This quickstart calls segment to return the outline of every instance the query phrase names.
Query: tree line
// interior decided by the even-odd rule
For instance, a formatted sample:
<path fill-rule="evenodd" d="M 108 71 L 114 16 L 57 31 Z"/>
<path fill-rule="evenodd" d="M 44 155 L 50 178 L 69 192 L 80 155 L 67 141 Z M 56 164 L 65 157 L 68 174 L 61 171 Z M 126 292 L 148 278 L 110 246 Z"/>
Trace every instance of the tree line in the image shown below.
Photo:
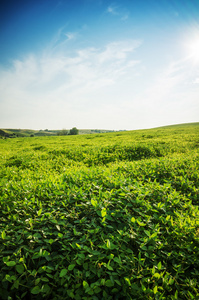
<path fill-rule="evenodd" d="M 75 127 L 73 127 L 73 128 L 68 131 L 69 130 L 64 129 L 58 132 L 57 134 L 58 136 L 69 135 L 78 135 L 79 134 L 79 130 Z"/>

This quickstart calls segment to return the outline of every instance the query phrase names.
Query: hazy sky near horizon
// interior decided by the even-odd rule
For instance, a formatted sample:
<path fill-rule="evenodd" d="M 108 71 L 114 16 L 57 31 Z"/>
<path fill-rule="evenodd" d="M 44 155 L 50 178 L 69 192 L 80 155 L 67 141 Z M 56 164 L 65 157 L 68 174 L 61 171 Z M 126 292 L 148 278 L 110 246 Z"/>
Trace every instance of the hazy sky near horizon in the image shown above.
<path fill-rule="evenodd" d="M 101 0 L 8 0 L 0 3 L 0 128 L 60 129 L 76 127 L 80 129 L 100 129 L 129 130 L 154 127 L 166 125 L 199 121 L 199 0 L 119 0 L 113 1 Z"/>

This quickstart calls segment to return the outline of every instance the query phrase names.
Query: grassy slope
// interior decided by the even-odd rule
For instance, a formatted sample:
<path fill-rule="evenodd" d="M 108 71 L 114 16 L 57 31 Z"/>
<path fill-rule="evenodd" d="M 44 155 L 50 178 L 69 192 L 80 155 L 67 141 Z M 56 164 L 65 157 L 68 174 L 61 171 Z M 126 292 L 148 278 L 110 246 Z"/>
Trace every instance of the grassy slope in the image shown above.
<path fill-rule="evenodd" d="M 199 267 L 199 192 L 198 188 L 199 184 L 199 133 L 198 124 L 156 129 L 78 136 L 42 137 L 0 140 L 0 231 L 1 235 L 0 250 L 0 292 L 4 299 L 17 296 L 21 299 L 157 299 L 197 299 L 199 295 L 198 271 Z"/>
<path fill-rule="evenodd" d="M 56 136 L 57 134 L 60 130 L 39 130 L 21 129 L 0 129 L 1 132 L 1 130 L 4 132 L 11 135 L 14 134 L 18 135 L 20 137 L 27 137 L 31 135 L 31 134 L 35 136 Z M 182 128 L 182 129 L 186 127 L 195 127 L 197 128 L 199 126 L 199 122 L 194 122 L 196 123 L 189 123 L 181 124 L 171 125 L 155 128 L 156 129 L 167 129 Z M 99 133 L 107 133 L 112 131 L 110 130 L 100 130 L 94 129 L 96 130 L 88 129 L 80 129 L 79 132 L 79 134 L 93 134 L 98 133 L 95 131 L 99 131 Z M 3 135 L 0 131 L 0 136 Z"/>
<path fill-rule="evenodd" d="M 183 127 L 181 128 L 190 127 L 195 127 L 199 126 L 199 122 L 194 122 L 192 123 L 184 123 L 180 124 L 170 125 L 159 127 L 157 128 L 161 128 L 170 129 L 168 128 L 174 129 L 176 127 Z"/>

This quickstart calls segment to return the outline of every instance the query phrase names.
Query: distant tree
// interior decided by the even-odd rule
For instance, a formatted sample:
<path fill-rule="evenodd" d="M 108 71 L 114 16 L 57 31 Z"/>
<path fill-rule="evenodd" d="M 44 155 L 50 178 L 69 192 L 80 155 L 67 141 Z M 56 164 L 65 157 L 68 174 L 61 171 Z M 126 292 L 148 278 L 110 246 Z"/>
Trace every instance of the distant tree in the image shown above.
<path fill-rule="evenodd" d="M 76 127 L 73 127 L 71 130 L 70 128 L 69 135 L 78 135 L 79 132 L 77 128 Z"/>
<path fill-rule="evenodd" d="M 64 129 L 60 131 L 56 134 L 60 136 L 64 135 L 68 135 L 69 134 L 67 130 L 65 129 Z"/>

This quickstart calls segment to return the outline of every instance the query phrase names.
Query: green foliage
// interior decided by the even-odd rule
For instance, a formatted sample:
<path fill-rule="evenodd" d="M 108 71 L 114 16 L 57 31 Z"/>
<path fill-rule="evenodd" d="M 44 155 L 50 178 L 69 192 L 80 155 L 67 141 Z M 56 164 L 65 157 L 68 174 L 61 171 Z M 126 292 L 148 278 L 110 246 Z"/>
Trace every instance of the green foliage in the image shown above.
<path fill-rule="evenodd" d="M 73 127 L 71 130 L 70 128 L 69 135 L 78 135 L 79 132 L 77 128 L 76 127 Z"/>
<path fill-rule="evenodd" d="M 58 131 L 57 135 L 59 136 L 68 135 L 69 132 L 65 129 L 64 129 L 60 131 Z"/>
<path fill-rule="evenodd" d="M 20 138 L 0 140 L 0 286 L 1 299 L 151 299 L 197 299 L 199 295 L 199 189 L 199 153 L 198 149 L 199 141 L 198 127 L 181 127 L 116 133 L 70 136 L 66 138 L 61 136 L 49 137 Z"/>

